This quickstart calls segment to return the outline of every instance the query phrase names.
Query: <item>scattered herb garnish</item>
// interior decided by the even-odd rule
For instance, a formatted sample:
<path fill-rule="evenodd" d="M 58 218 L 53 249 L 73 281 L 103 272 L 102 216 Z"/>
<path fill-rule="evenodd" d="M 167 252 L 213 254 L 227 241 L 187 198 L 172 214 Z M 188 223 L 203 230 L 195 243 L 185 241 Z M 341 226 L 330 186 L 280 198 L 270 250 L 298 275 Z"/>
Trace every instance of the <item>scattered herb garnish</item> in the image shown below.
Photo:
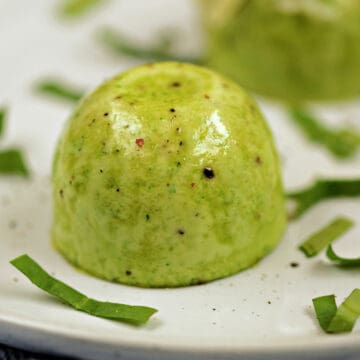
<path fill-rule="evenodd" d="M 122 321 L 136 325 L 144 324 L 157 310 L 153 308 L 142 306 L 134 306 L 109 302 L 104 302 L 95 300 L 88 297 L 62 282 L 51 276 L 45 271 L 31 258 L 27 255 L 22 255 L 12 260 L 10 263 L 26 276 L 34 284 L 41 289 L 59 299 L 77 310 L 99 317 Z"/>
<path fill-rule="evenodd" d="M 323 145 L 335 156 L 341 158 L 345 158 L 353 156 L 360 146 L 360 134 L 353 130 L 347 129 L 340 129 L 338 130 L 330 129 L 325 126 L 317 119 L 314 116 L 304 109 L 300 108 L 291 108 L 290 114 L 295 123 L 304 133 L 310 141 Z"/>
<path fill-rule="evenodd" d="M 27 177 L 29 176 L 29 172 L 25 162 L 22 154 L 20 150 L 16 149 L 12 149 L 8 150 L 4 150 L 0 151 L 0 174 L 11 175 L 18 175 L 22 176 Z"/>
<path fill-rule="evenodd" d="M 338 217 L 329 224 L 317 232 L 312 235 L 298 247 L 307 257 L 312 257 L 316 255 L 327 246 L 331 244 L 335 240 L 346 232 L 354 225 L 353 221 L 347 218 L 343 217 Z"/>
<path fill-rule="evenodd" d="M 351 293 L 337 309 L 334 295 L 328 295 L 312 299 L 316 315 L 320 325 L 323 330 L 328 333 L 338 333 L 351 332 L 360 314 L 360 289 L 354 289 Z"/>
<path fill-rule="evenodd" d="M 97 6 L 101 5 L 100 4 L 105 2 L 105 0 L 62 0 L 62 4 L 60 9 L 61 15 L 68 17 L 76 17 L 81 16 L 83 15 Z"/>
<path fill-rule="evenodd" d="M 61 99 L 72 102 L 76 102 L 80 100 L 84 93 L 82 90 L 76 89 L 61 81 L 57 80 L 44 80 L 37 83 L 35 89 L 38 92 L 45 95 L 49 95 L 52 97 Z"/>
<path fill-rule="evenodd" d="M 353 197 L 360 196 L 360 179 L 352 179 L 348 180 L 336 179 L 331 180 L 319 180 L 309 187 L 301 191 L 289 193 L 288 192 L 287 197 L 295 202 L 295 210 L 288 216 L 293 219 L 299 217 L 307 210 L 319 202 L 332 198 L 349 197 Z"/>
<path fill-rule="evenodd" d="M 9 175 L 18 175 L 22 176 L 27 177 L 29 176 L 29 172 L 23 157 L 21 150 L 17 149 L 9 149 L 5 150 L 0 150 L 0 174 Z M 6 110 L 5 108 L 0 108 L 0 138 L 3 133 L 5 124 Z"/>
<path fill-rule="evenodd" d="M 101 43 L 119 55 L 126 56 L 139 59 L 157 61 L 175 61 L 193 63 L 199 64 L 201 60 L 197 58 L 185 57 L 173 55 L 170 48 L 172 43 L 169 37 L 161 37 L 158 43 L 148 47 L 136 45 L 133 41 L 127 38 L 119 32 L 108 27 L 101 29 L 98 33 L 98 38 Z"/>
<path fill-rule="evenodd" d="M 0 108 L 0 136 L 1 138 L 4 128 L 5 124 L 6 110 L 5 108 Z"/>
<path fill-rule="evenodd" d="M 327 254 L 328 259 L 336 263 L 337 265 L 347 267 L 360 266 L 360 257 L 358 258 L 344 258 L 337 255 L 334 251 L 331 245 L 329 245 L 327 249 L 326 256 Z"/>
<path fill-rule="evenodd" d="M 335 315 L 337 310 L 337 307 L 334 295 L 325 295 L 327 296 L 323 296 L 312 299 L 313 304 L 316 315 L 317 318 L 321 327 L 324 331 L 328 331 L 327 330 L 331 321 Z"/>
<path fill-rule="evenodd" d="M 360 258 L 344 258 L 337 255 L 334 251 L 332 247 L 332 242 L 345 233 L 354 225 L 353 221 L 347 218 L 339 217 L 334 220 L 328 225 L 319 231 L 312 235 L 304 242 L 298 248 L 308 257 L 312 257 L 318 254 L 322 250 L 327 246 L 326 256 L 327 254 L 328 259 L 335 263 L 337 265 L 345 267 L 351 267 L 360 266 Z"/>

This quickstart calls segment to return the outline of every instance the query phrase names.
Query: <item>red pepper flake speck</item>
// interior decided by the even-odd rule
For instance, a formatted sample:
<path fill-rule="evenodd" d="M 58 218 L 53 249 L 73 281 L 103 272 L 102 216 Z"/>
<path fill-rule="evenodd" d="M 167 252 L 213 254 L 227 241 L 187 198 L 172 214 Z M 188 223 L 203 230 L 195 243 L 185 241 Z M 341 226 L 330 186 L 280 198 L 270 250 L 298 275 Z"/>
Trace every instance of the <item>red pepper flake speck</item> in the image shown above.
<path fill-rule="evenodd" d="M 144 144 L 144 139 L 140 138 L 138 138 L 138 140 L 137 138 L 135 142 L 136 144 L 140 149 Z"/>
<path fill-rule="evenodd" d="M 191 184 L 192 189 L 193 188 L 194 188 L 196 184 L 193 182 Z"/>

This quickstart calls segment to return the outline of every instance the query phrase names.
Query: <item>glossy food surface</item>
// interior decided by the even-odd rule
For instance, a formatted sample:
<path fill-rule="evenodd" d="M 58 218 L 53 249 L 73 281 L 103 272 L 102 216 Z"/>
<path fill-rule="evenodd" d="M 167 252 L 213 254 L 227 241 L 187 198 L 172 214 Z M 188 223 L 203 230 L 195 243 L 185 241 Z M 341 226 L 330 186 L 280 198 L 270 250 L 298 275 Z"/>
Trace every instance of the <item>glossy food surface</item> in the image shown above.
<path fill-rule="evenodd" d="M 121 74 L 106 82 L 82 101 L 68 122 L 58 146 L 53 169 L 53 187 L 54 217 L 52 236 L 55 247 L 77 266 L 97 276 L 118 282 L 147 287 L 180 286 L 205 282 L 232 274 L 253 264 L 270 251 L 279 241 L 285 226 L 284 201 L 278 160 L 271 135 L 255 103 L 240 87 L 217 74 L 201 67 L 177 63 L 160 63 L 141 66 Z"/>

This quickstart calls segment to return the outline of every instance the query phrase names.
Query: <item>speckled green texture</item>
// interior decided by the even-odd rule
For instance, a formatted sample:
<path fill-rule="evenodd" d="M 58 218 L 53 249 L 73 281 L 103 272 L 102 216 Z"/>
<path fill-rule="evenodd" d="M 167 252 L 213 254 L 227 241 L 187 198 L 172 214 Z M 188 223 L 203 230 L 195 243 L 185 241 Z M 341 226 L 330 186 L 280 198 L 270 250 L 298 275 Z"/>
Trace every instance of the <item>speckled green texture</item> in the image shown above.
<path fill-rule="evenodd" d="M 360 96 L 360 15 L 360 0 L 202 0 L 203 18 L 208 39 L 208 66 L 220 71 L 247 88 L 263 95 L 292 101 L 303 100 L 322 100 L 343 99 Z"/>
<path fill-rule="evenodd" d="M 54 245 L 70 262 L 96 276 L 122 283 L 145 287 L 173 287 L 202 283 L 233 274 L 252 265 L 273 249 L 279 241 L 285 226 L 284 199 L 278 160 L 272 137 L 254 101 L 237 85 L 209 70 L 189 64 L 171 63 L 159 63 L 140 66 L 121 74 L 106 82 L 82 101 L 68 122 L 58 145 L 53 168 L 53 190 L 54 214 L 52 237 Z M 214 175 L 211 179 L 204 175 L 204 168 L 211 168 Z"/>

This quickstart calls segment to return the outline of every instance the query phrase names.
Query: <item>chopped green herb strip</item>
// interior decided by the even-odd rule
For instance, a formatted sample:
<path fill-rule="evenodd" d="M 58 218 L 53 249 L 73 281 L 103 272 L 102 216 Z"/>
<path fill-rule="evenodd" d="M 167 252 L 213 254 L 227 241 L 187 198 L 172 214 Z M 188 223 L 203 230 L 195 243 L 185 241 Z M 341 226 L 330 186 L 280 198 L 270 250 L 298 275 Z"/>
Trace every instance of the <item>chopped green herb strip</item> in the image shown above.
<path fill-rule="evenodd" d="M 329 224 L 319 231 L 310 236 L 307 240 L 300 245 L 299 248 L 307 257 L 312 257 L 316 255 L 327 246 L 351 228 L 355 224 L 351 220 L 343 217 L 339 217 L 334 220 Z"/>
<path fill-rule="evenodd" d="M 15 149 L 6 150 L 0 151 L 0 174 L 11 175 L 18 175 L 22 176 L 27 177 L 29 176 L 29 172 L 25 162 L 22 154 L 20 150 Z"/>
<path fill-rule="evenodd" d="M 6 109 L 4 108 L 0 108 L 0 138 L 2 134 L 4 129 L 6 113 Z"/>
<path fill-rule="evenodd" d="M 356 322 L 360 315 L 360 289 L 355 289 L 337 309 L 334 295 L 323 296 L 313 299 L 313 303 L 316 315 L 323 330 L 328 333 L 340 333 L 351 332 Z"/>
<path fill-rule="evenodd" d="M 316 316 L 322 329 L 326 332 L 328 327 L 336 313 L 337 309 L 337 307 L 334 295 L 325 295 L 327 296 L 323 296 L 316 298 L 312 299 L 313 305 L 315 310 Z"/>
<path fill-rule="evenodd" d="M 83 96 L 84 92 L 78 89 L 75 89 L 69 86 L 69 85 L 57 80 L 45 80 L 37 83 L 36 87 L 36 91 L 42 94 L 49 95 L 53 97 L 61 99 L 72 102 L 76 102 L 80 100 Z"/>
<path fill-rule="evenodd" d="M 63 3 L 60 10 L 62 15 L 68 17 L 76 17 L 81 16 L 83 15 L 97 6 L 101 5 L 100 4 L 106 2 L 103 0 L 63 0 Z"/>
<path fill-rule="evenodd" d="M 331 245 L 329 245 L 327 249 L 326 256 L 327 254 L 328 259 L 336 263 L 337 265 L 347 267 L 360 266 L 360 257 L 358 258 L 344 258 L 337 255 L 334 251 Z"/>
<path fill-rule="evenodd" d="M 293 219 L 300 217 L 304 212 L 319 202 L 332 198 L 349 197 L 353 197 L 360 196 L 360 179 L 347 180 L 335 179 L 333 180 L 318 180 L 310 187 L 298 192 L 288 193 L 287 197 L 295 202 L 295 210 L 288 216 Z"/>
<path fill-rule="evenodd" d="M 31 282 L 44 291 L 56 297 L 67 304 L 80 311 L 99 317 L 128 322 L 137 325 L 146 323 L 149 319 L 157 310 L 153 308 L 142 306 L 136 306 L 107 302 L 98 301 L 90 298 L 62 282 L 51 276 L 46 272 L 31 258 L 27 255 L 22 255 L 12 260 L 10 263 L 26 276 Z"/>
<path fill-rule="evenodd" d="M 173 44 L 177 43 L 179 40 L 179 33 L 175 30 L 177 29 L 166 29 L 158 33 L 158 39 L 157 48 L 161 51 L 165 52 L 166 51 L 171 51 Z"/>
<path fill-rule="evenodd" d="M 170 48 L 171 41 L 168 36 L 167 38 L 162 37 L 158 43 L 151 47 L 144 47 L 134 44 L 135 43 L 118 32 L 110 28 L 104 28 L 99 31 L 98 36 L 99 40 L 107 47 L 116 53 L 121 55 L 139 59 L 157 61 L 175 61 L 193 63 L 197 64 L 201 62 L 200 59 L 183 57 L 176 56 L 171 53 Z"/>
<path fill-rule="evenodd" d="M 327 330 L 328 332 L 333 333 L 337 333 L 348 332 L 352 331 L 353 327 L 354 327 L 355 323 L 360 315 L 360 289 L 356 289 L 352 291 L 352 292 L 339 307 L 335 315 L 331 321 Z"/>
<path fill-rule="evenodd" d="M 333 130 L 326 127 L 319 122 L 315 117 L 305 110 L 300 108 L 294 108 L 290 110 L 291 117 L 295 123 L 304 133 L 310 141 L 326 146 L 331 153 L 337 157 L 341 158 L 345 158 L 353 156 L 360 146 L 360 133 L 355 132 L 354 130 L 346 129 Z"/>

